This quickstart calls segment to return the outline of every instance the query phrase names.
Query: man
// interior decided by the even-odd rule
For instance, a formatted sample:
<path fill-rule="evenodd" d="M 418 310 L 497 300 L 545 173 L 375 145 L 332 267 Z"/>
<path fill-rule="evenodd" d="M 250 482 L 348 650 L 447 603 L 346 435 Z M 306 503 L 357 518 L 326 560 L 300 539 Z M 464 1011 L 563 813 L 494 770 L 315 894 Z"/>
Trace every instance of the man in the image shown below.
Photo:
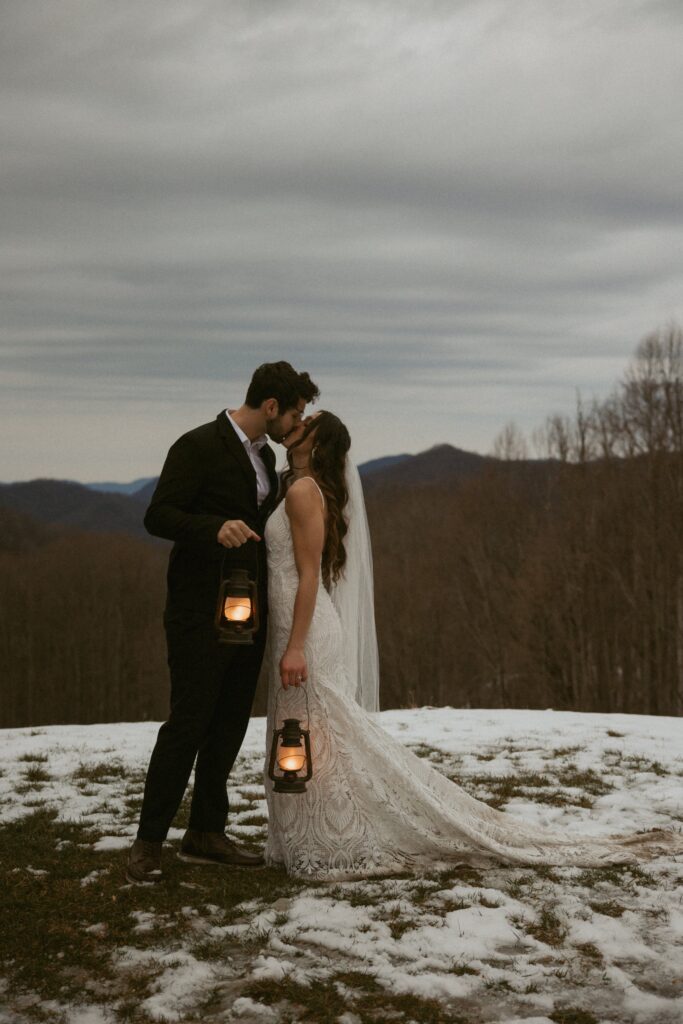
<path fill-rule="evenodd" d="M 315 400 L 320 392 L 307 373 L 297 373 L 288 362 L 266 363 L 256 369 L 241 408 L 222 411 L 215 420 L 186 433 L 171 447 L 144 520 L 149 533 L 175 542 L 169 558 L 167 600 L 164 618 L 171 683 L 171 715 L 160 729 L 148 769 L 137 837 L 128 856 L 127 879 L 135 883 L 161 880 L 161 846 L 181 802 L 196 758 L 194 788 L 188 829 L 182 839 L 180 856 L 185 860 L 258 866 L 263 858 L 242 850 L 223 834 L 228 814 L 227 779 L 246 732 L 264 649 L 267 614 L 267 574 L 263 529 L 276 500 L 278 487 L 274 454 L 266 439 L 280 442 L 299 424 L 307 402 Z M 220 580 L 230 568 L 247 568 L 258 581 L 260 624 L 252 645 L 219 644 L 214 620 Z"/>

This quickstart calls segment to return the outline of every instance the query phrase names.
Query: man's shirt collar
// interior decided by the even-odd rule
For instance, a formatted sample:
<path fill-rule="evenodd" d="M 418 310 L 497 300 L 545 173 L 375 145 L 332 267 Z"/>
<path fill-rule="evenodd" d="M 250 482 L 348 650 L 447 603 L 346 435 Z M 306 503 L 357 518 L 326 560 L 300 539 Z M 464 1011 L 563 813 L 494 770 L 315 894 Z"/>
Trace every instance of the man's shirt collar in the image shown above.
<path fill-rule="evenodd" d="M 252 442 L 240 426 L 236 422 L 231 415 L 229 410 L 226 409 L 226 415 L 236 433 L 239 438 L 247 447 L 259 450 L 266 445 L 268 439 L 266 434 L 263 434 L 258 437 Z"/>

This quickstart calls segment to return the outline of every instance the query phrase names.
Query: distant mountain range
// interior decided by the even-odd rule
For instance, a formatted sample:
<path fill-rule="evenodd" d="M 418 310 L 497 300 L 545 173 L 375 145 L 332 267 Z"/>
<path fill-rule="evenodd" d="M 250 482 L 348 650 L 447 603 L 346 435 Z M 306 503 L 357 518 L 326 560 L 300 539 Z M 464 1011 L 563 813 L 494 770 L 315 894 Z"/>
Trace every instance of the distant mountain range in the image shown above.
<path fill-rule="evenodd" d="M 382 457 L 359 464 L 359 472 L 364 481 L 381 482 L 429 483 L 453 476 L 466 476 L 497 460 L 462 450 L 447 444 L 439 444 L 418 455 L 402 454 Z M 140 500 L 149 500 L 156 485 L 157 477 L 138 479 L 129 483 L 89 483 L 85 485 L 91 490 L 125 494 Z"/>
<path fill-rule="evenodd" d="M 135 494 L 148 485 L 156 483 L 157 477 L 147 477 L 138 479 L 129 483 L 117 483 L 113 482 L 93 483 L 88 483 L 84 485 L 92 490 L 103 492 L 121 493 L 131 495 Z"/>
<path fill-rule="evenodd" d="M 64 527 L 101 532 L 124 532 L 147 537 L 142 521 L 144 513 L 158 478 L 140 478 L 129 483 L 111 483 L 83 484 L 71 481 L 40 479 L 20 483 L 0 484 L 0 506 L 43 523 Z M 496 464 L 499 460 L 442 444 L 415 455 L 404 454 L 375 459 L 360 465 L 359 469 L 366 490 L 378 488 L 410 488 L 440 483 L 453 485 L 480 472 L 487 467 Z"/>
<path fill-rule="evenodd" d="M 416 455 L 401 455 L 378 460 L 359 466 L 365 489 L 390 485 L 409 487 L 440 483 L 457 482 L 476 474 L 501 460 L 466 451 L 447 444 L 440 444 Z"/>
<path fill-rule="evenodd" d="M 125 494 L 136 497 L 141 500 L 151 496 L 156 485 L 158 477 L 146 477 L 135 480 L 129 483 L 106 482 L 100 483 L 88 483 L 83 486 L 98 492 Z M 364 478 L 368 477 L 397 464 L 416 457 L 406 454 L 378 458 L 359 465 L 359 472 Z"/>
<path fill-rule="evenodd" d="M 84 485 L 68 481 L 39 479 L 31 481 L 9 484 L 0 484 L 0 506 L 30 517 L 38 522 L 69 528 L 100 532 L 122 532 L 148 537 L 142 522 L 146 504 L 134 495 L 95 491 Z"/>

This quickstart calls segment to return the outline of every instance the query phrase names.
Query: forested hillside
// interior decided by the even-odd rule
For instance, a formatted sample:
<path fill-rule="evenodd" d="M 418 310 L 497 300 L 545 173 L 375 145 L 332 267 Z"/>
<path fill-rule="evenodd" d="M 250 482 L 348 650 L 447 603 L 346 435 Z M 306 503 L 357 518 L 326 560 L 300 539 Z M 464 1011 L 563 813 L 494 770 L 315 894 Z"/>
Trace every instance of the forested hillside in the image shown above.
<path fill-rule="evenodd" d="M 4 726 L 125 721 L 165 717 L 168 702 L 161 614 L 164 602 L 166 551 L 161 546 L 121 534 L 84 533 L 45 526 L 15 512 L 0 508 L 0 609 L 0 661 L 3 669 L 0 685 L 0 723 Z"/>
<path fill-rule="evenodd" d="M 579 406 L 575 418 L 550 418 L 534 440 L 540 458 L 527 458 L 528 444 L 514 426 L 507 426 L 496 443 L 496 458 L 484 458 L 442 445 L 420 456 L 389 460 L 365 481 L 375 561 L 375 591 L 384 708 L 425 705 L 536 707 L 678 715 L 683 711 L 683 349 L 678 327 L 645 339 L 621 383 L 607 400 Z M 0 726 L 161 718 L 166 715 L 168 693 L 161 615 L 164 601 L 166 549 L 161 545 L 125 534 L 100 534 L 36 522 L 14 509 L 0 508 L 0 657 L 2 664 Z M 260 692 L 254 709 L 261 714 L 265 705 Z"/>
<path fill-rule="evenodd" d="M 536 464 L 523 461 L 528 446 L 515 427 L 508 427 L 497 441 L 497 452 L 506 457 L 455 490 L 436 483 L 419 488 L 381 487 L 367 495 L 376 563 L 376 601 L 380 636 L 383 703 L 387 708 L 412 703 L 524 706 L 663 714 L 683 714 L 683 350 L 679 328 L 646 338 L 621 383 L 607 400 L 578 408 L 574 419 L 550 418 L 534 440 L 551 461 Z"/>

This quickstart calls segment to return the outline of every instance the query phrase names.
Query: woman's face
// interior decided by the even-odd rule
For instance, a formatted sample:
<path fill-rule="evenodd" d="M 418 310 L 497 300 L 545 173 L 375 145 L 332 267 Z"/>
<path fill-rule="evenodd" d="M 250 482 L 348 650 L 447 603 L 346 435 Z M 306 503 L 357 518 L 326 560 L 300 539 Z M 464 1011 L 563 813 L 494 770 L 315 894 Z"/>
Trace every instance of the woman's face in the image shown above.
<path fill-rule="evenodd" d="M 296 445 L 296 451 L 305 454 L 309 454 L 314 446 L 317 431 L 314 429 L 302 440 L 309 424 L 315 420 L 321 413 L 317 413 L 302 420 L 287 436 L 282 443 L 286 449 L 290 449 Z"/>

